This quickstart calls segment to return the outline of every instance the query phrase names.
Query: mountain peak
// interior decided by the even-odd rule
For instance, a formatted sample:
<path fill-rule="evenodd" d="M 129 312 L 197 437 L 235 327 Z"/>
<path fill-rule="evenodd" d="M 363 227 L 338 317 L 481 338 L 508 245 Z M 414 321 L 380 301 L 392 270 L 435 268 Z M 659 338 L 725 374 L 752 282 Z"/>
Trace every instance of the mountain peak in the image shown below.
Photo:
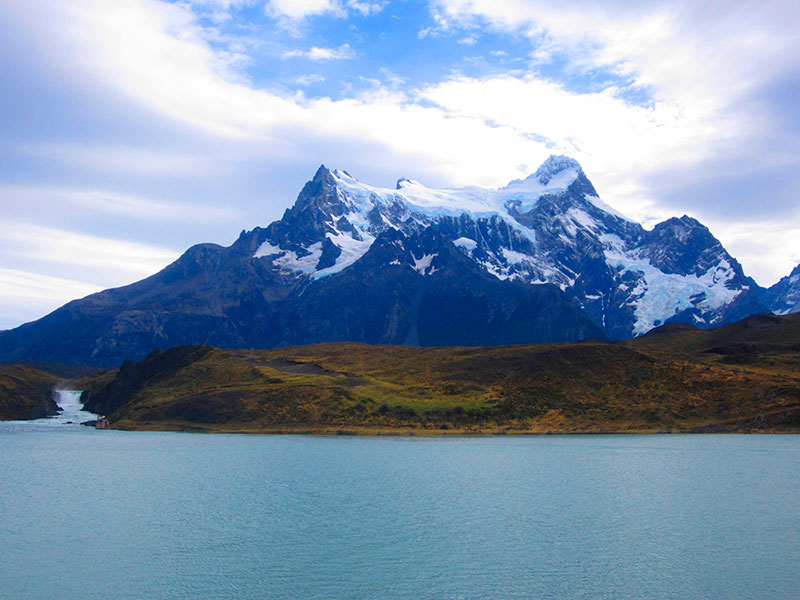
<path fill-rule="evenodd" d="M 313 176 L 312 181 L 320 181 L 328 179 L 332 177 L 333 173 L 323 164 L 321 164 Z"/>
<path fill-rule="evenodd" d="M 534 174 L 534 177 L 538 180 L 541 185 L 546 185 L 557 175 L 568 169 L 573 169 L 578 173 L 582 173 L 582 167 L 575 159 L 562 155 L 550 155 L 540 166 Z"/>
<path fill-rule="evenodd" d="M 422 185 L 417 181 L 410 179 L 406 177 L 402 177 L 397 180 L 396 185 L 396 190 L 400 190 L 407 187 L 416 185 L 417 187 Z"/>

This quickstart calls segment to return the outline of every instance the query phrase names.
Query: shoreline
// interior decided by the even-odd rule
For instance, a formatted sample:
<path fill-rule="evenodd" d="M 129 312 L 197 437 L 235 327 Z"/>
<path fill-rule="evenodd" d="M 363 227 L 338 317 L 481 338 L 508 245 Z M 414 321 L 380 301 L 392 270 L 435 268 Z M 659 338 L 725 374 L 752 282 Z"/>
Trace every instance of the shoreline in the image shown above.
<path fill-rule="evenodd" d="M 140 432 L 161 432 L 217 434 L 280 435 L 307 435 L 333 437 L 495 437 L 509 436 L 596 435 L 659 435 L 680 434 L 703 435 L 707 434 L 772 435 L 793 435 L 800 434 L 800 428 L 788 428 L 767 427 L 761 428 L 723 427 L 719 424 L 705 425 L 689 428 L 674 428 L 586 429 L 562 430 L 539 428 L 449 428 L 445 429 L 404 427 L 375 427 L 309 426 L 256 428 L 252 427 L 205 427 L 194 424 L 174 423 L 155 424 L 146 426 L 125 423 L 120 426 L 111 423 L 105 430 Z"/>

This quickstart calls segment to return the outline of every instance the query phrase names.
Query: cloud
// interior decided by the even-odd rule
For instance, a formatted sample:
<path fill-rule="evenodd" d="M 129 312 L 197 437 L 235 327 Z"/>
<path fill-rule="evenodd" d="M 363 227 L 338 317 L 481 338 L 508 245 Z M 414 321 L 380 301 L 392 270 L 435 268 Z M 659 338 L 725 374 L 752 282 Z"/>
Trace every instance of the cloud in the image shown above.
<path fill-rule="evenodd" d="M 335 0 L 270 0 L 266 6 L 267 13 L 277 17 L 287 18 L 293 20 L 301 20 L 311 16 L 321 15 L 326 13 L 341 16 L 345 14 L 339 2 Z"/>
<path fill-rule="evenodd" d="M 332 60 L 340 60 L 351 59 L 355 57 L 355 53 L 351 47 L 345 43 L 338 47 L 334 48 L 330 48 L 313 46 L 308 50 L 292 50 L 284 52 L 281 57 L 285 58 L 304 57 L 316 62 Z"/>
<path fill-rule="evenodd" d="M 525 174 L 553 151 L 578 157 L 605 200 L 626 213 L 650 223 L 675 213 L 694 212 L 714 190 L 704 186 L 712 159 L 719 159 L 718 172 L 725 175 L 749 160 L 751 177 L 762 177 L 764 166 L 796 153 L 789 126 L 777 127 L 771 110 L 792 111 L 797 104 L 785 92 L 794 85 L 768 86 L 796 57 L 795 17 L 767 2 L 757 14 L 737 16 L 735 8 L 716 12 L 688 5 L 621 5 L 606 9 L 591 3 L 562 5 L 508 0 L 436 2 L 432 35 L 482 36 L 505 31 L 530 39 L 529 70 L 482 77 L 457 74 L 425 85 L 400 78 L 393 82 L 376 80 L 370 89 L 339 98 L 311 98 L 262 81 L 256 84 L 236 70 L 248 61 L 231 61 L 230 46 L 212 39 L 185 3 L 172 4 L 153 0 L 77 0 L 49 5 L 47 23 L 20 3 L 14 11 L 29 15 L 29 24 L 19 23 L 60 50 L 52 60 L 74 80 L 92 84 L 93 93 L 124 102 L 155 122 L 168 123 L 191 144 L 200 136 L 207 146 L 241 150 L 240 163 L 252 164 L 247 176 L 268 196 L 277 184 L 289 188 L 294 181 L 273 182 L 255 170 L 272 161 L 299 174 L 308 163 L 339 161 L 339 165 L 363 176 L 411 173 L 431 184 L 501 185 Z M 159 175 L 164 183 L 171 174 L 218 173 L 226 152 L 199 157 L 146 142 L 119 147 L 96 141 L 82 149 L 82 143 L 32 142 L 27 150 L 90 170 L 97 164 L 134 178 Z M 353 3 L 331 2 L 270 2 L 271 15 L 297 21 L 315 15 L 342 16 L 342 11 L 364 12 Z M 726 245 L 744 235 L 726 226 L 744 215 L 743 197 L 731 195 L 730 207 L 710 206 L 704 218 Z M 292 51 L 292 56 L 331 61 L 353 49 L 320 36 L 312 49 Z M 741 245 L 741 257 L 749 273 L 761 258 L 754 246 Z M 559 76 L 541 67 L 544 60 L 566 63 Z M 120 215 L 137 204 L 117 199 L 109 203 Z M 273 195 L 271 210 L 292 200 L 287 193 Z M 602 84 L 586 85 L 583 81 L 599 71 L 607 76 Z M 764 231 L 777 232 L 781 223 L 759 222 Z M 314 75 L 299 75 L 295 84 L 312 83 Z M 389 66 L 404 76 L 402 61 Z M 125 193 L 124 197 L 146 198 L 149 194 Z M 765 176 L 764 189 L 776 190 Z M 792 161 L 782 161 L 786 174 Z"/>
<path fill-rule="evenodd" d="M 363 16 L 367 16 L 381 12 L 386 5 L 388 1 L 371 1 L 349 0 L 347 2 L 347 7 L 358 12 Z"/>
<path fill-rule="evenodd" d="M 648 88 L 655 99 L 682 104 L 700 103 L 708 110 L 717 110 L 729 105 L 734 97 L 747 92 L 782 71 L 787 63 L 797 64 L 797 38 L 791 33 L 800 21 L 794 8 L 785 3 L 765 2 L 759 11 L 746 10 L 746 3 L 730 2 L 724 12 L 711 5 L 689 2 L 602 3 L 587 1 L 561 4 L 534 0 L 434 0 L 433 13 L 440 27 L 469 29 L 484 26 L 520 32 L 529 37 L 535 48 L 545 44 L 548 53 L 559 52 L 576 72 L 605 67 L 618 75 L 631 77 L 634 85 Z"/>
<path fill-rule="evenodd" d="M 166 248 L 36 225 L 5 222 L 0 225 L 0 255 L 4 264 L 14 264 L 16 268 L 0 268 L 0 328 L 9 328 L 40 317 L 68 301 L 114 286 L 126 285 L 157 272 L 176 259 L 179 253 Z"/>
<path fill-rule="evenodd" d="M 209 223 L 218 224 L 222 221 L 229 221 L 241 216 L 241 211 L 233 207 L 214 207 L 161 202 L 111 191 L 81 190 L 41 187 L 5 186 L 0 188 L 0 197 L 4 202 L 44 208 L 57 203 L 66 211 L 101 213 L 138 220 L 179 223 Z"/>
<path fill-rule="evenodd" d="M 770 285 L 791 272 L 800 262 L 800 210 L 795 210 L 784 219 L 774 218 L 770 215 L 764 215 L 760 220 L 731 222 L 714 217 L 705 220 L 713 232 L 723 243 L 728 251 L 737 259 L 745 261 L 744 268 L 747 274 L 755 278 L 757 282 L 763 285 Z"/>
<path fill-rule="evenodd" d="M 325 77 L 319 74 L 308 74 L 295 77 L 293 81 L 297 84 L 301 86 L 308 86 L 317 83 L 323 83 L 326 79 Z"/>
<path fill-rule="evenodd" d="M 443 109 L 451 117 L 476 119 L 495 127 L 507 127 L 521 137 L 532 135 L 547 141 L 551 151 L 568 154 L 578 158 L 606 197 L 622 211 L 638 218 L 645 218 L 650 207 L 628 175 L 665 161 L 697 161 L 705 147 L 702 142 L 718 132 L 704 120 L 709 115 L 685 110 L 679 114 L 678 108 L 667 103 L 657 103 L 650 107 L 630 105 L 615 95 L 614 90 L 591 93 L 577 93 L 567 90 L 561 85 L 530 76 L 515 76 L 505 75 L 485 78 L 458 77 L 423 89 L 421 95 Z"/>
<path fill-rule="evenodd" d="M 69 300 L 81 298 L 102 290 L 101 286 L 86 282 L 12 269 L 0 268 L 0 289 L 4 290 L 0 297 L 0 329 L 10 328 L 28 320 L 32 320 L 57 308 Z"/>
<path fill-rule="evenodd" d="M 311 16 L 328 14 L 338 17 L 345 17 L 348 13 L 348 9 L 366 17 L 381 12 L 388 2 L 384 0 L 379 1 L 359 0 L 347 0 L 344 5 L 338 0 L 270 0 L 265 7 L 266 13 L 277 18 L 299 21 Z"/>
<path fill-rule="evenodd" d="M 254 0 L 181 0 L 186 4 L 190 5 L 194 9 L 208 16 L 214 23 L 219 24 L 230 20 L 233 17 L 231 13 L 243 7 L 254 3 Z"/>
<path fill-rule="evenodd" d="M 20 151 L 42 159 L 62 161 L 72 166 L 105 171 L 111 170 L 118 173 L 188 175 L 214 170 L 219 172 L 223 161 L 209 161 L 207 156 L 150 147 L 131 147 L 115 145 L 103 145 L 87 143 L 47 143 L 24 144 L 17 147 Z"/>
<path fill-rule="evenodd" d="M 28 260 L 77 266 L 89 269 L 94 268 L 112 269 L 119 273 L 117 280 L 123 282 L 132 277 L 142 277 L 150 275 L 163 268 L 178 257 L 179 253 L 173 250 L 161 247 L 84 234 L 35 225 L 4 223 L 0 231 L 0 247 L 7 256 L 20 256 Z"/>
<path fill-rule="evenodd" d="M 686 85 L 684 93 L 664 94 L 646 107 L 628 103 L 615 87 L 592 93 L 577 92 L 533 74 L 479 79 L 454 78 L 418 91 L 418 98 L 435 101 L 438 106 L 421 106 L 406 100 L 410 95 L 381 93 L 336 101 L 325 98 L 308 101 L 259 90 L 231 80 L 220 69 L 213 50 L 196 33 L 190 16 L 156 2 L 127 0 L 123 20 L 119 4 L 93 3 L 94 9 L 81 15 L 92 34 L 91 54 L 100 76 L 118 72 L 114 80 L 127 93 L 160 112 L 222 134 L 244 136 L 280 135 L 287 128 L 311 129 L 322 135 L 342 135 L 370 142 L 382 141 L 395 151 L 428 159 L 455 182 L 466 183 L 464 173 L 472 173 L 472 183 L 502 184 L 506 178 L 520 176 L 513 165 L 536 162 L 552 149 L 540 140 L 554 140 L 555 149 L 574 154 L 603 179 L 603 188 L 612 191 L 629 214 L 650 217 L 645 208 L 654 201 L 639 175 L 652 169 L 655 161 L 664 169 L 701 160 L 717 151 L 715 145 L 725 141 L 748 124 L 739 115 L 721 110 L 720 94 L 706 86 Z M 550 30 L 578 40 L 598 18 L 598 32 L 608 43 L 590 51 L 593 60 L 628 68 L 617 61 L 626 47 L 634 59 L 663 51 L 680 65 L 670 71 L 697 71 L 686 67 L 686 52 L 663 41 L 675 28 L 666 16 L 624 17 L 616 24 L 603 15 L 542 12 Z M 517 27 L 533 18 L 527 3 L 499 2 L 495 5 L 507 12 L 494 12 L 495 3 L 454 2 L 444 5 L 442 21 L 481 10 L 498 22 L 518 18 Z M 322 60 L 348 55 L 349 46 L 290 52 Z M 468 134 L 491 146 L 472 144 L 453 146 L 443 136 L 461 140 Z M 631 23 L 638 27 L 622 36 Z M 486 158 L 485 147 L 496 149 Z M 669 59 L 660 59 L 662 72 Z"/>

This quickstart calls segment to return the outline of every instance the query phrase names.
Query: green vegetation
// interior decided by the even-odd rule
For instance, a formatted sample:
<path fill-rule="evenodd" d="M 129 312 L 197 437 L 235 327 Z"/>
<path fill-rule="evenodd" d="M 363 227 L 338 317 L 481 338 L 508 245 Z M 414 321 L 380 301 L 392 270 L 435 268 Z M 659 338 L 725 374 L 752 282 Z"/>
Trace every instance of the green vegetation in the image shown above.
<path fill-rule="evenodd" d="M 186 346 L 152 354 L 139 364 L 127 363 L 115 374 L 105 373 L 88 380 L 87 408 L 108 415 L 113 427 L 128 429 L 159 429 L 204 431 L 366 433 L 632 432 L 675 431 L 795 431 L 800 429 L 800 315 L 777 317 L 763 315 L 711 331 L 669 326 L 638 339 L 616 344 L 596 342 L 481 348 L 424 348 L 351 344 L 323 344 L 274 350 L 222 350 L 205 346 Z"/>
<path fill-rule="evenodd" d="M 22 365 L 6 365 L 0 364 L 0 420 L 26 420 L 40 418 L 56 414 L 57 406 L 53 397 L 53 391 L 58 381 L 58 377 L 49 373 L 33 367 Z"/>

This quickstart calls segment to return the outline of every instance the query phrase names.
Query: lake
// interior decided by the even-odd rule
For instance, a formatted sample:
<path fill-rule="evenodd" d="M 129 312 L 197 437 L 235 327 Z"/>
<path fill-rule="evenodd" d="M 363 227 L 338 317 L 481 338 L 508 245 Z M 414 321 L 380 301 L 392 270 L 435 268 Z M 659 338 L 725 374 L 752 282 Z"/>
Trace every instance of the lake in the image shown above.
<path fill-rule="evenodd" d="M 106 599 L 111 598 L 434 598 L 797 598 L 800 577 L 800 436 L 696 435 L 543 436 L 529 437 L 376 438 L 119 432 L 65 424 L 61 422 L 0 423 L 0 595 L 4 598 Z"/>

